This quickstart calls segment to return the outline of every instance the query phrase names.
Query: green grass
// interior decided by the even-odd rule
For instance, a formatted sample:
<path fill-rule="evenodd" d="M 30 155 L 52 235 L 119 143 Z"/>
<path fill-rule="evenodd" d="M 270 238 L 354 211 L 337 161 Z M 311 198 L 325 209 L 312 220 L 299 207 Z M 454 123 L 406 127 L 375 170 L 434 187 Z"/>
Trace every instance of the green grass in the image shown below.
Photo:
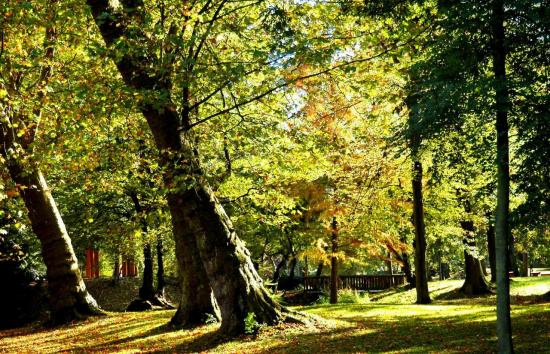
<path fill-rule="evenodd" d="M 379 300 L 364 304 L 319 305 L 302 307 L 295 309 L 327 318 L 328 326 L 316 329 L 299 326 L 281 326 L 274 328 L 265 328 L 257 337 L 245 336 L 229 341 L 220 340 L 215 333 L 218 325 L 209 325 L 190 330 L 172 330 L 165 326 L 174 311 L 161 311 L 141 313 L 111 313 L 108 317 L 96 318 L 54 329 L 45 329 L 37 325 L 0 332 L 0 352 L 118 352 L 122 353 L 159 352 L 313 353 L 365 352 L 396 353 L 492 353 L 496 346 L 494 296 L 471 299 L 436 300 L 430 305 L 416 305 L 411 303 L 414 299 L 414 290 L 389 292 L 379 295 Z M 550 353 L 550 304 L 519 301 L 523 297 L 533 298 L 550 290 L 550 277 L 542 278 L 516 278 L 512 283 L 512 291 L 516 304 L 512 306 L 515 345 L 518 353 Z M 432 297 L 436 298 L 453 291 L 461 285 L 460 281 L 431 282 Z"/>

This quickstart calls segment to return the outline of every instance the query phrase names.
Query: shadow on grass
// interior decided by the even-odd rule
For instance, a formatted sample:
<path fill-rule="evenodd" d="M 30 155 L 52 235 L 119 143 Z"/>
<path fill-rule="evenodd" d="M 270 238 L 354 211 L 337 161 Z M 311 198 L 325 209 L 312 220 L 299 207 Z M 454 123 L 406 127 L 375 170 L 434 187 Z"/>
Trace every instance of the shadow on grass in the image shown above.
<path fill-rule="evenodd" d="M 491 310 L 487 310 L 484 314 L 474 315 L 470 314 L 448 317 L 432 318 L 420 317 L 400 317 L 391 321 L 378 318 L 350 317 L 343 320 L 355 326 L 336 330 L 317 333 L 309 333 L 298 335 L 296 339 L 297 344 L 290 346 L 284 344 L 269 348 L 269 352 L 280 353 L 307 353 L 378 352 L 396 351 L 410 353 L 442 352 L 457 353 L 491 353 L 496 351 L 496 329 Z M 517 352 L 526 353 L 543 353 L 550 352 L 550 346 L 548 329 L 550 324 L 550 311 L 540 308 L 538 312 L 527 309 L 522 312 L 513 315 L 514 333 L 514 339 Z"/>

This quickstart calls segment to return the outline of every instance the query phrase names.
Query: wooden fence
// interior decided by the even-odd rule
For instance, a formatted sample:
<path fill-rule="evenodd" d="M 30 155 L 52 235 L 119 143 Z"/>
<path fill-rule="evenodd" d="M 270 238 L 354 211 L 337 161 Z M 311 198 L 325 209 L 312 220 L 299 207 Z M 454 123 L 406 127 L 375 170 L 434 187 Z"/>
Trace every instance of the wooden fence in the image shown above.
<path fill-rule="evenodd" d="M 338 276 L 338 288 L 341 289 L 368 290 L 381 290 L 405 284 L 406 279 L 405 275 L 400 274 L 398 275 L 391 275 L 366 275 L 344 276 Z M 304 286 L 305 290 L 330 289 L 330 276 L 322 276 L 320 277 L 308 277 L 304 278 Z"/>

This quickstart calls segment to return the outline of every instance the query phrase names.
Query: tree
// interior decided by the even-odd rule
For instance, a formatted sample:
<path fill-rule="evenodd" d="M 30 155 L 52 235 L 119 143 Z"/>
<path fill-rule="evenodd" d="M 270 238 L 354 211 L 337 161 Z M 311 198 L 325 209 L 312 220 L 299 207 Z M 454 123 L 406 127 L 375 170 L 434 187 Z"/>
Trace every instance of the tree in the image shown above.
<path fill-rule="evenodd" d="M 45 20 L 34 23 L 35 28 L 45 28 L 46 35 L 42 51 L 43 61 L 37 76 L 18 69 L 25 66 L 16 62 L 22 59 L 15 46 L 10 46 L 6 53 L 2 47 L 2 81 L 0 81 L 0 139 L 2 160 L 17 187 L 17 191 L 25 203 L 33 230 L 40 240 L 42 247 L 42 255 L 47 268 L 48 289 L 50 296 L 51 324 L 65 323 L 89 315 L 96 315 L 102 313 L 94 299 L 87 291 L 78 268 L 78 262 L 64 224 L 50 190 L 33 153 L 32 145 L 35 139 L 43 107 L 47 99 L 47 85 L 52 76 L 56 42 L 59 38 L 56 27 L 57 1 L 50 1 L 44 7 L 48 12 Z M 10 9 L 15 15 L 11 22 L 10 27 L 2 28 L 2 38 L 10 43 L 16 43 L 23 35 L 16 26 L 19 17 L 27 15 L 25 8 L 17 5 Z M 32 103 L 30 107 L 18 104 L 23 100 L 23 91 L 32 97 Z M 37 79 L 38 85 L 34 85 Z"/>
<path fill-rule="evenodd" d="M 214 4 L 206 3 L 200 13 L 204 18 L 208 13 L 211 17 L 198 42 L 191 41 L 188 54 L 183 64 L 184 76 L 181 114 L 172 102 L 172 81 L 162 70 L 172 71 L 176 55 L 170 49 L 160 48 L 167 56 L 151 63 L 154 53 L 146 53 L 142 43 L 147 39 L 141 28 L 147 19 L 143 3 L 139 1 L 123 3 L 119 9 L 112 8 L 107 1 L 88 0 L 93 16 L 108 47 L 118 50 L 115 62 L 126 84 L 133 89 L 143 92 L 145 97 L 139 99 L 138 106 L 145 117 L 154 136 L 156 144 L 162 155 L 161 164 L 164 169 L 164 183 L 169 188 L 167 198 L 172 217 L 182 280 L 183 298 L 176 317 L 184 318 L 190 324 L 197 323 L 204 313 L 212 313 L 213 309 L 206 294 L 211 286 L 220 308 L 222 323 L 220 331 L 225 334 L 235 334 L 244 331 L 244 320 L 249 313 L 254 313 L 258 321 L 270 324 L 276 323 L 288 316 L 288 312 L 273 300 L 263 286 L 244 245 L 237 236 L 230 220 L 205 179 L 191 129 L 191 116 L 194 105 L 191 100 L 194 65 L 213 26 L 222 14 L 226 1 Z M 198 10 L 184 3 L 183 12 Z M 127 40 L 129 50 L 123 51 L 119 45 Z M 171 33 L 177 28 L 173 27 L 168 33 L 169 40 L 177 38 Z M 145 62 L 152 66 L 153 70 L 144 67 Z M 193 31 L 201 30 L 196 26 Z M 186 26 L 192 27 L 188 21 Z"/>

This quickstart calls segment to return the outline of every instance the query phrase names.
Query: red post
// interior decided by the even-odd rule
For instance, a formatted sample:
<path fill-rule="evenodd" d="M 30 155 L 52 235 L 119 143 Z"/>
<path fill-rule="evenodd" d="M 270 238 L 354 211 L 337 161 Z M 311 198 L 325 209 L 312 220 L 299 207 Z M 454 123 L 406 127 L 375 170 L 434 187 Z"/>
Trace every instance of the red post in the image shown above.
<path fill-rule="evenodd" d="M 91 249 L 87 249 L 86 252 L 86 268 L 85 272 L 86 274 L 86 278 L 90 278 L 92 277 L 92 273 L 91 268 L 92 270 L 92 260 Z"/>
<path fill-rule="evenodd" d="M 94 276 L 95 278 L 99 278 L 99 252 L 98 250 L 94 250 Z"/>

